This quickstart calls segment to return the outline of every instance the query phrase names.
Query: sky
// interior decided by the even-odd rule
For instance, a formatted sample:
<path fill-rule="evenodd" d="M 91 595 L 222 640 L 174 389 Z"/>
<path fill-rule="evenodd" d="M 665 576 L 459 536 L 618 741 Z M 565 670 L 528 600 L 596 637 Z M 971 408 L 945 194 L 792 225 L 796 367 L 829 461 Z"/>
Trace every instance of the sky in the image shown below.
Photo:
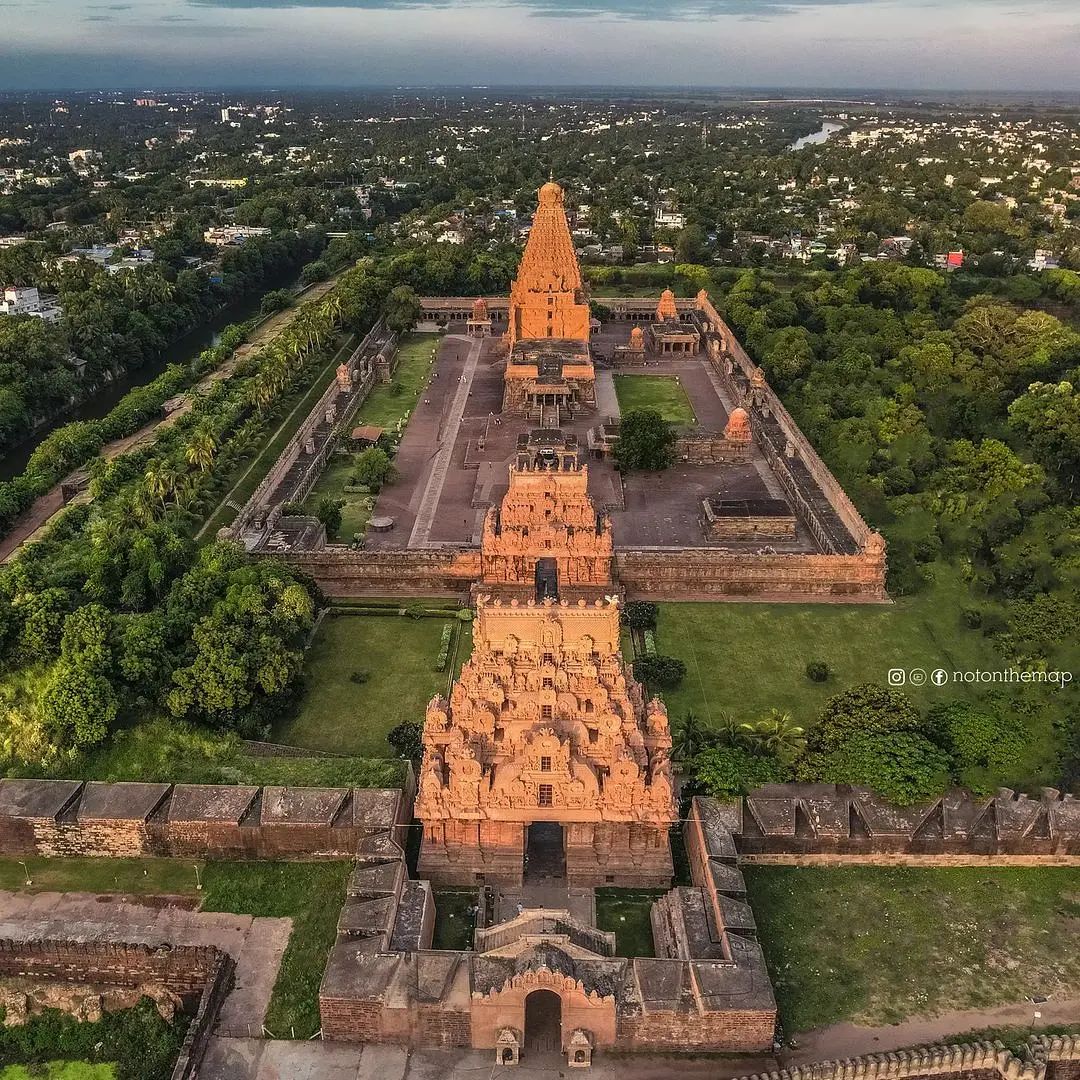
<path fill-rule="evenodd" d="M 444 85 L 531 86 L 544 85 L 858 87 L 923 90 L 1080 91 L 1080 2 L 1072 0 L 658 0 L 188 0 L 0 0 L 0 90 L 35 89 Z"/>

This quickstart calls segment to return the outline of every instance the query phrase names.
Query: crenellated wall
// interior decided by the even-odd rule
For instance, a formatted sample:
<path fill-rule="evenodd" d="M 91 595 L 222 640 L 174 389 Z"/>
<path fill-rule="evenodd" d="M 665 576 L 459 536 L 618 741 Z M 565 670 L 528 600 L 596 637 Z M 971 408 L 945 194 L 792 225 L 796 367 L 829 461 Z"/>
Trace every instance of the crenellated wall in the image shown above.
<path fill-rule="evenodd" d="M 335 789 L 56 781 L 6 778 L 0 781 L 0 854 L 7 856 L 100 857 L 168 856 L 266 859 L 363 857 L 401 843 L 409 809 L 401 790 Z"/>

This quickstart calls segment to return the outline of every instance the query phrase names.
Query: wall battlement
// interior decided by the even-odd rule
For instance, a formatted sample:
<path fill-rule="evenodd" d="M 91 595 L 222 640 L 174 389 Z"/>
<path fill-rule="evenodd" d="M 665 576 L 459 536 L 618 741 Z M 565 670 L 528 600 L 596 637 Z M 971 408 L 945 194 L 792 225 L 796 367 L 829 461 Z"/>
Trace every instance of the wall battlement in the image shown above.
<path fill-rule="evenodd" d="M 142 856 L 228 857 L 260 859 L 301 858 L 380 857 L 401 841 L 400 831 L 409 814 L 401 790 L 305 788 L 97 782 L 6 778 L 0 781 L 0 855 L 137 857 Z"/>

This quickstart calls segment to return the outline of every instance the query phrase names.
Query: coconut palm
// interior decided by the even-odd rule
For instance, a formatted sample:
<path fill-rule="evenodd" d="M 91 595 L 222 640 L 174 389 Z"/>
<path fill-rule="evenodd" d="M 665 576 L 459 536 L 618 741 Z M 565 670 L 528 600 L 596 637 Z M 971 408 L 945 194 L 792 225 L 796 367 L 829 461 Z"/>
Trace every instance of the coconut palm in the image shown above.
<path fill-rule="evenodd" d="M 212 467 L 217 449 L 217 441 L 214 434 L 209 425 L 202 424 L 193 431 L 186 448 L 185 455 L 188 462 L 203 472 L 207 472 Z"/>
<path fill-rule="evenodd" d="M 750 746 L 758 751 L 772 754 L 782 761 L 790 762 L 802 753 L 806 745 L 805 729 L 795 723 L 790 714 L 773 708 L 768 716 L 756 721 L 739 725 L 740 737 Z"/>
<path fill-rule="evenodd" d="M 692 710 L 688 710 L 682 720 L 674 725 L 672 734 L 673 738 L 672 755 L 675 760 L 684 764 L 692 760 L 705 746 L 708 730 L 705 724 Z"/>

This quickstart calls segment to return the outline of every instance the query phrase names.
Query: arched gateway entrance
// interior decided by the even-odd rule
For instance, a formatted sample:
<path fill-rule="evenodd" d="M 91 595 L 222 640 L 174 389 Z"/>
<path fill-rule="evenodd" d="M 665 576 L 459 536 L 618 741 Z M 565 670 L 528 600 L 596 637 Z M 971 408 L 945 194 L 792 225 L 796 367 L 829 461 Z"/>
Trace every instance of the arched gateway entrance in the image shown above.
<path fill-rule="evenodd" d="M 555 1054 L 562 1053 L 562 1004 L 560 996 L 551 990 L 540 989 L 529 993 L 525 1000 L 524 1042 L 526 1055 Z"/>

